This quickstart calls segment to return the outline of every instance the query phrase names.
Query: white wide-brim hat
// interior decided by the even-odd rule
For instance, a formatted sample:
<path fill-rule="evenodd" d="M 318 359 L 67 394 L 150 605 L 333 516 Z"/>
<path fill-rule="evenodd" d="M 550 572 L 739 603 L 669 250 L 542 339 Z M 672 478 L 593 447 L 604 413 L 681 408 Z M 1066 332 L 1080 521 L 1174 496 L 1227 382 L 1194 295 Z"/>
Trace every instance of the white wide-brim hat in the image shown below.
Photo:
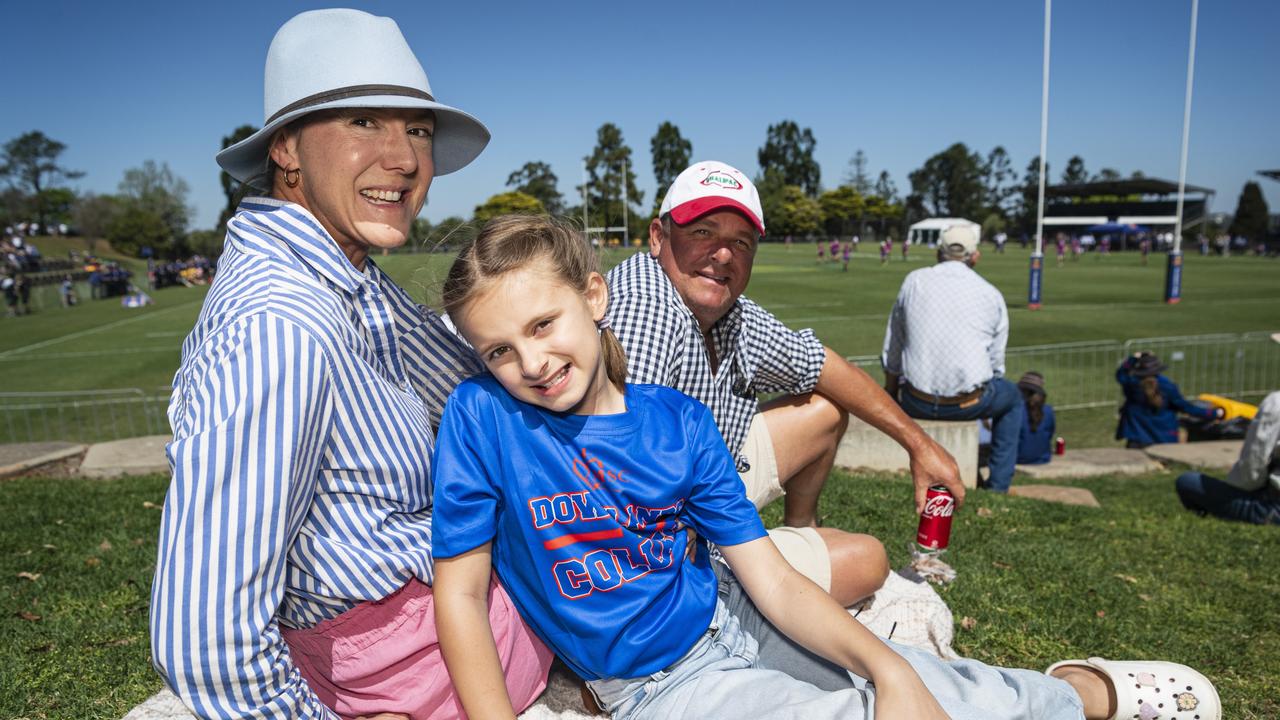
<path fill-rule="evenodd" d="M 462 168 L 479 155 L 491 137 L 486 127 L 471 115 L 435 101 L 426 74 L 394 20 L 351 9 L 329 9 L 304 12 L 288 20 L 275 34 L 267 55 L 264 77 L 264 119 L 262 128 L 248 138 L 217 153 L 217 163 L 241 183 L 268 171 L 269 142 L 274 133 L 292 120 L 319 110 L 350 107 L 428 109 L 435 113 L 433 148 L 434 175 L 444 175 Z"/>

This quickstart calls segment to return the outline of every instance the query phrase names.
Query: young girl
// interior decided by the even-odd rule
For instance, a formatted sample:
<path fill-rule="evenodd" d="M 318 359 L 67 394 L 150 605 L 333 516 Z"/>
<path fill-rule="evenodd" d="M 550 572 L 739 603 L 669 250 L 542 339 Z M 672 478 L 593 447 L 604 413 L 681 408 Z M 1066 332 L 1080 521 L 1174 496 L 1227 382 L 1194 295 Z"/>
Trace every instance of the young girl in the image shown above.
<path fill-rule="evenodd" d="M 825 593 L 790 567 L 768 540 L 707 408 L 668 387 L 624 384 L 625 360 L 606 322 L 607 290 L 590 250 L 575 232 L 547 218 L 507 217 L 491 221 L 456 261 L 444 285 L 444 307 L 491 373 L 462 383 L 446 404 L 433 468 L 436 613 L 442 652 L 459 696 L 470 718 L 513 716 L 484 608 L 493 567 L 528 623 L 588 685 L 598 702 L 616 718 L 794 717 L 799 718 L 1064 718 L 1130 716 L 1141 711 L 1132 689 L 1139 668 L 1095 658 L 1054 667 L 1061 679 L 1029 671 L 992 668 L 973 661 L 944 662 L 921 651 L 891 645 L 875 637 Z M 1191 717 L 1170 711 L 1178 701 L 1206 720 L 1218 717 L 1216 695 L 1204 677 L 1185 667 L 1146 662 L 1141 672 L 1178 683 L 1136 696 L 1162 706 L 1160 717 Z M 720 592 L 706 542 L 716 543 L 740 585 L 726 574 Z M 811 652 L 789 645 L 782 632 Z M 693 548 L 686 527 L 697 532 Z"/>

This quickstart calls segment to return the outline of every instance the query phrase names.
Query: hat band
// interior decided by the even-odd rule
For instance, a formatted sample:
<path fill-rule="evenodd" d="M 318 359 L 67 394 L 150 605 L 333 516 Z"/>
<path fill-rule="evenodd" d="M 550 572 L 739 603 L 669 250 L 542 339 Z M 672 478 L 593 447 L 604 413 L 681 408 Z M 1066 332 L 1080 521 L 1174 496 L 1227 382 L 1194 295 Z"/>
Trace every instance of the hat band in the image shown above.
<path fill-rule="evenodd" d="M 268 118 L 264 125 L 268 125 L 285 115 L 301 109 L 334 101 L 357 97 L 381 95 L 392 95 L 418 98 L 431 102 L 435 102 L 433 97 L 428 93 L 419 89 L 405 86 L 376 84 L 369 84 L 344 87 L 315 94 L 296 101 L 282 108 Z"/>

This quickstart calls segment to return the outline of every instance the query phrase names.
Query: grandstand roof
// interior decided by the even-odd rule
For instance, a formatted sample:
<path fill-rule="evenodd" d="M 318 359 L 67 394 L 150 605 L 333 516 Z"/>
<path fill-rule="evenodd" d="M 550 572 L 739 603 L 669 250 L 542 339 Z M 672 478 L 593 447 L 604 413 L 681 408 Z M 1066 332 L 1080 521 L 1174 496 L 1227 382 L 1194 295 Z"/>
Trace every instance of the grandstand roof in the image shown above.
<path fill-rule="evenodd" d="M 1175 195 L 1178 190 L 1178 183 L 1157 178 L 1132 178 L 1134 179 L 1100 181 L 1072 184 L 1062 184 L 1046 187 L 1045 192 L 1047 197 L 1084 197 L 1107 196 L 1152 195 Z M 1189 193 L 1214 194 L 1214 190 L 1188 184 L 1184 189 Z"/>
<path fill-rule="evenodd" d="M 1275 170 L 1264 170 L 1258 171 L 1258 174 L 1271 179 L 1275 180 L 1280 181 L 1280 169 Z"/>

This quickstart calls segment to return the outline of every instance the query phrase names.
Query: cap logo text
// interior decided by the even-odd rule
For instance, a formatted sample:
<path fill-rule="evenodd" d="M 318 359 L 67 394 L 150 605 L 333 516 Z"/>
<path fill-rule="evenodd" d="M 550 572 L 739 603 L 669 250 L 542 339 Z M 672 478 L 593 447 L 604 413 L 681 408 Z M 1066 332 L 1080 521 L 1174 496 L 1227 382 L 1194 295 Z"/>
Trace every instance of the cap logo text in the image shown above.
<path fill-rule="evenodd" d="M 743 187 L 740 182 L 728 174 L 718 171 L 713 171 L 699 183 L 705 186 L 715 186 L 723 189 L 736 190 L 741 190 Z"/>

